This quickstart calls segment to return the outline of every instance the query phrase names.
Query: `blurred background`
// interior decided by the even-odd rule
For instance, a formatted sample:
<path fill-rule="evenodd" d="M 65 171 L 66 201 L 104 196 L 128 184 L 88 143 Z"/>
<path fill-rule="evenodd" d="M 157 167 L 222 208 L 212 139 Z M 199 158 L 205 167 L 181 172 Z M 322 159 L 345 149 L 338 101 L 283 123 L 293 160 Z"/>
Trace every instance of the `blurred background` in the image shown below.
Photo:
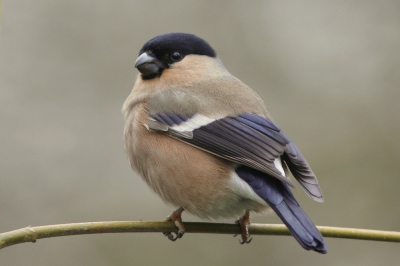
<path fill-rule="evenodd" d="M 318 177 L 325 195 L 325 203 L 321 204 L 312 201 L 298 188 L 295 195 L 306 212 L 317 225 L 337 226 L 400 231 L 399 201 L 400 195 L 400 1 L 250 1 L 168 1 L 98 0 L 42 1 L 14 0 L 3 2 L 1 30 L 0 111 L 1 128 L 0 133 L 0 233 L 28 226 L 78 222 L 124 220 L 163 220 L 174 208 L 163 203 L 130 169 L 123 147 L 122 134 L 124 123 L 120 110 L 123 102 L 130 92 L 137 74 L 134 64 L 140 48 L 149 39 L 159 34 L 170 32 L 184 32 L 193 33 L 205 39 L 213 46 L 228 69 L 262 96 L 277 123 L 302 151 Z M 159 233 L 131 234 L 127 233 L 53 238 L 9 247 L 1 251 L 1 265 L 292 265 L 397 265 L 400 259 L 399 244 L 326 238 L 329 250 L 327 255 L 304 251 L 292 237 L 272 236 L 255 236 L 251 244 L 242 246 L 230 235 L 186 234 L 183 239 L 172 243 Z M 255 223 L 281 223 L 273 214 L 253 217 Z M 199 221 L 185 212 L 184 221 Z"/>

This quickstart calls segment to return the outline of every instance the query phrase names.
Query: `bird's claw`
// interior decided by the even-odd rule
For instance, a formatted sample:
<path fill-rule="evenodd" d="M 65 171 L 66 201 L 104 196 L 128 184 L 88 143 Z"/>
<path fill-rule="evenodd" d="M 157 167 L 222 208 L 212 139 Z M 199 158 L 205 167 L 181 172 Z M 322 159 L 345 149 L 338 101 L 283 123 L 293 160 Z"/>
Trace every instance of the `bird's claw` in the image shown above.
<path fill-rule="evenodd" d="M 248 238 L 244 239 L 239 239 L 239 244 L 243 245 L 244 244 L 248 244 L 252 241 L 252 237 L 249 236 Z"/>
<path fill-rule="evenodd" d="M 169 240 L 174 241 L 175 241 L 180 238 L 184 235 L 185 231 L 181 217 L 181 215 L 184 210 L 182 207 L 175 211 L 168 217 L 167 217 L 166 221 L 173 222 L 175 222 L 174 223 L 178 230 L 177 232 L 164 232 L 163 234 L 168 237 Z"/>
<path fill-rule="evenodd" d="M 172 241 L 176 241 L 177 239 L 182 237 L 183 235 L 183 233 L 180 234 L 178 231 L 178 233 L 170 232 L 166 232 L 162 233 L 170 240 Z"/>
<path fill-rule="evenodd" d="M 252 240 L 252 236 L 251 238 L 249 234 L 246 239 L 242 238 L 244 239 L 239 239 L 238 241 L 240 245 L 241 243 L 241 245 L 250 243 Z M 233 237 L 235 237 L 239 234 L 234 234 Z"/>
<path fill-rule="evenodd" d="M 250 237 L 248 229 L 248 225 L 250 224 L 250 217 L 249 212 L 246 212 L 245 215 L 236 221 L 235 222 L 240 225 L 241 231 L 242 231 L 241 233 L 242 239 L 239 239 L 239 242 L 241 245 L 250 243 L 252 241 L 252 237 Z M 233 236 L 236 237 L 237 233 Z"/>

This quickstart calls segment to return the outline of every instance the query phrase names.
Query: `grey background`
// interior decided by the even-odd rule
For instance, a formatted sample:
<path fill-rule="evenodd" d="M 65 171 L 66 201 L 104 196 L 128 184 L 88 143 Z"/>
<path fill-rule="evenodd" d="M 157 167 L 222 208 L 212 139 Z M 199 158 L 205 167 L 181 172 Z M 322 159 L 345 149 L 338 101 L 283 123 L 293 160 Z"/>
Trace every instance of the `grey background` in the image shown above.
<path fill-rule="evenodd" d="M 399 200 L 400 116 L 400 1 L 394 1 L 212 1 L 107 1 L 99 0 L 43 1 L 13 0 L 3 2 L 1 38 L 0 107 L 0 203 L 0 232 L 31 226 L 75 222 L 117 220 L 162 220 L 174 209 L 164 203 L 131 171 L 124 153 L 122 138 L 123 124 L 120 108 L 131 89 L 137 74 L 133 64 L 143 43 L 158 34 L 176 31 L 194 33 L 211 43 L 228 69 L 262 96 L 277 123 L 300 148 L 319 178 L 326 200 L 323 204 L 313 202 L 299 189 L 294 193 L 315 224 L 400 231 Z M 236 239 L 228 235 L 186 234 L 182 240 L 172 243 L 158 233 L 61 237 L 9 247 L 1 251 L 0 265 L 317 265 L 397 265 L 400 259 L 399 244 L 326 238 L 330 253 L 324 255 L 304 251 L 292 237 L 255 236 L 250 245 L 239 245 Z M 280 223 L 274 214 L 254 217 L 253 223 Z M 184 214 L 184 221 L 199 221 L 196 217 Z"/>

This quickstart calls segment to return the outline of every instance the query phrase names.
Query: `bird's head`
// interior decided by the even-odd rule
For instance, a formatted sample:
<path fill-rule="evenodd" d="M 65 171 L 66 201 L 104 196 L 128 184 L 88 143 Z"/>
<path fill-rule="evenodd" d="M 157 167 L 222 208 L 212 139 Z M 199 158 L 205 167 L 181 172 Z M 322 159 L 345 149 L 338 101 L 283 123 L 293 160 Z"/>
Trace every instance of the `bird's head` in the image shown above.
<path fill-rule="evenodd" d="M 213 48 L 204 40 L 192 34 L 180 33 L 169 33 L 167 34 L 159 35 L 146 42 L 141 49 L 138 57 L 135 63 L 135 67 L 140 71 L 142 80 L 148 80 L 158 78 L 163 74 L 164 70 L 172 68 L 181 62 L 185 64 L 188 58 L 195 55 L 205 56 L 216 60 L 216 54 Z"/>

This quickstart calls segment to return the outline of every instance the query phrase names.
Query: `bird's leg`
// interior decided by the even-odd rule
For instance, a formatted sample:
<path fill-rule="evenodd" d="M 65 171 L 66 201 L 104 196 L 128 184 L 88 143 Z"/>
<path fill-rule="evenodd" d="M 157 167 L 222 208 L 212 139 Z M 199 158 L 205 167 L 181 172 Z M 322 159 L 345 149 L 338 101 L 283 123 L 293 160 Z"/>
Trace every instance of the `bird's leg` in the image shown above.
<path fill-rule="evenodd" d="M 171 215 L 167 217 L 166 221 L 174 222 L 175 225 L 178 229 L 177 233 L 175 233 L 175 235 L 171 232 L 164 232 L 163 234 L 168 237 L 169 240 L 174 241 L 182 237 L 185 232 L 185 229 L 182 220 L 181 215 L 185 208 L 181 207 L 171 213 Z"/>
<path fill-rule="evenodd" d="M 246 212 L 240 219 L 236 220 L 236 223 L 240 225 L 242 233 L 241 231 L 242 240 L 239 240 L 239 244 L 250 243 L 252 239 L 249 234 L 248 227 L 248 226 L 250 223 L 250 216 L 249 211 L 246 211 Z"/>

